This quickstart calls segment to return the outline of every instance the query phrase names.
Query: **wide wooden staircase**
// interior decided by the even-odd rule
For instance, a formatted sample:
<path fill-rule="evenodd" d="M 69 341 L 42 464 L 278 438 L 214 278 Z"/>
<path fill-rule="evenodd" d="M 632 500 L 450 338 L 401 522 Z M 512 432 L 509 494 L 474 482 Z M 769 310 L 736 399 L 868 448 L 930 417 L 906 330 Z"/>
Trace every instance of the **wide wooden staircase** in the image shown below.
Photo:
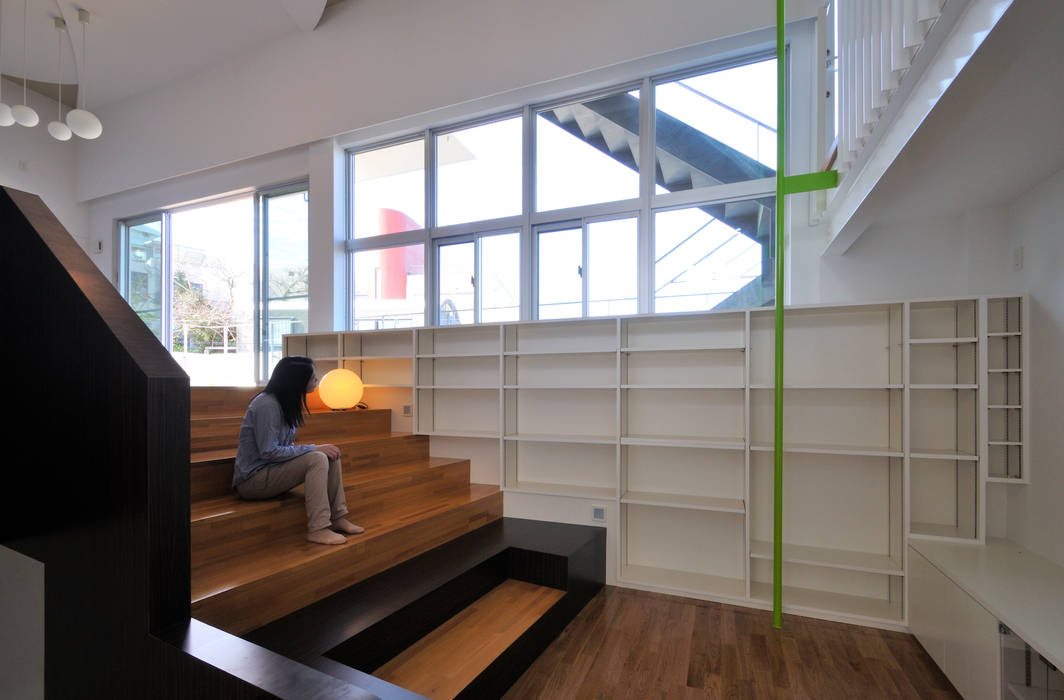
<path fill-rule="evenodd" d="M 308 543 L 302 486 L 276 499 L 242 501 L 231 487 L 238 433 L 245 409 L 257 389 L 193 388 L 190 418 L 191 632 L 173 641 L 186 649 L 219 659 L 256 658 L 249 674 L 261 688 L 268 679 L 273 696 L 297 698 L 340 697 L 393 700 L 499 697 L 604 584 L 605 532 L 601 528 L 503 518 L 503 496 L 497 486 L 470 483 L 469 460 L 429 457 L 429 437 L 392 432 L 390 410 L 331 411 L 314 408 L 298 432 L 299 443 L 332 443 L 341 449 L 348 518 L 366 529 L 338 547 Z M 236 637 L 216 644 L 214 627 Z M 342 690 L 324 690 L 323 677 Z"/>
<path fill-rule="evenodd" d="M 237 436 L 246 405 L 258 390 L 227 388 L 197 388 L 192 391 L 191 444 L 191 580 L 193 617 L 240 636 L 502 517 L 502 495 L 497 487 L 470 483 L 468 459 L 430 458 L 428 437 L 392 432 L 390 410 L 311 413 L 298 433 L 299 443 L 335 443 L 341 451 L 349 519 L 367 530 L 336 547 L 306 542 L 306 516 L 301 487 L 280 498 L 261 501 L 243 501 L 231 488 Z"/>

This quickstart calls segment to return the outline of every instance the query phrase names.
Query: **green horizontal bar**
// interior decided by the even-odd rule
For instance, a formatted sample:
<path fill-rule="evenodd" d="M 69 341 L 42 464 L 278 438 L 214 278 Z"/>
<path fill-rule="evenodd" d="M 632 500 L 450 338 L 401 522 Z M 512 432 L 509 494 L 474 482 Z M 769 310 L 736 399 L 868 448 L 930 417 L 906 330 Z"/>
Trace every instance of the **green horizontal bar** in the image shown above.
<path fill-rule="evenodd" d="M 833 170 L 798 175 L 784 176 L 783 181 L 784 194 L 793 194 L 834 188 L 838 186 L 838 170 Z"/>

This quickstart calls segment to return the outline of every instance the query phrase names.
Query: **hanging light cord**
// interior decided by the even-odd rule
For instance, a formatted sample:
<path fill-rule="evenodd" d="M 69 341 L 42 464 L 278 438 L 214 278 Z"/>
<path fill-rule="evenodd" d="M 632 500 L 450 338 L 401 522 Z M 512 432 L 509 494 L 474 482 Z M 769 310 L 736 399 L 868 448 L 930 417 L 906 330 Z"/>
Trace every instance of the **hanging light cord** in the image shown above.
<path fill-rule="evenodd" d="M 87 52 L 86 29 L 87 21 L 82 20 L 81 22 L 83 36 L 82 39 L 82 54 L 83 52 L 82 68 L 85 73 L 85 77 L 87 77 Z M 86 92 L 85 87 L 85 80 L 81 80 L 79 87 L 79 92 L 81 97 L 80 101 L 82 110 L 87 108 L 87 100 L 85 96 Z"/>
<path fill-rule="evenodd" d="M 2 19 L 3 13 L 3 2 L 4 1 L 0 0 L 0 39 L 2 39 L 2 27 L 3 23 Z M 0 64 L 0 95 L 2 95 L 2 84 L 3 80 L 2 69 L 2 64 Z M 2 56 L 2 52 L 0 52 L 0 56 Z M 0 99 L 0 103 L 2 103 L 2 99 Z M 2 44 L 1 40 L 0 44 Z"/>
<path fill-rule="evenodd" d="M 58 67 L 58 115 L 57 120 L 62 122 L 62 106 L 63 108 L 62 98 L 62 29 L 57 27 Z"/>
<path fill-rule="evenodd" d="M 28 43 L 27 26 L 28 0 L 24 0 L 24 11 L 23 20 L 24 30 L 23 73 L 24 95 L 22 104 L 28 106 L 27 97 L 27 49 Z"/>

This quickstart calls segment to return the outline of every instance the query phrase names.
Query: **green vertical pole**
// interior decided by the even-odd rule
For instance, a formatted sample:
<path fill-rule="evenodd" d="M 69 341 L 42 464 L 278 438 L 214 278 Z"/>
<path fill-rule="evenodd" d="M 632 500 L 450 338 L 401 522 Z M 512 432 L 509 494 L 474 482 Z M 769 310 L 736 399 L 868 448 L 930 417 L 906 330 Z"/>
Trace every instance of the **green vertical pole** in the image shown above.
<path fill-rule="evenodd" d="M 782 627 L 782 557 L 783 453 L 783 404 L 784 282 L 785 194 L 784 189 L 786 134 L 785 46 L 784 41 L 785 15 L 785 0 L 777 0 L 776 36 L 777 42 L 777 155 L 775 204 L 776 210 L 775 254 L 776 258 L 775 283 L 775 380 L 774 509 L 773 598 L 773 623 L 776 628 Z"/>

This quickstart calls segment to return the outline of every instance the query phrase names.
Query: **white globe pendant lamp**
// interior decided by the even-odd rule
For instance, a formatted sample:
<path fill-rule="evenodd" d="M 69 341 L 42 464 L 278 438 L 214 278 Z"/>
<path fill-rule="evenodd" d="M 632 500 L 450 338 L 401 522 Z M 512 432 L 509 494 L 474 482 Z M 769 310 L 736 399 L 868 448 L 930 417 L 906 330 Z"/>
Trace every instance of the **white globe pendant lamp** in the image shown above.
<path fill-rule="evenodd" d="M 82 52 L 81 77 L 79 81 L 79 93 L 81 107 L 70 111 L 66 118 L 66 124 L 74 134 L 82 138 L 91 140 L 99 137 L 102 133 L 102 124 L 96 115 L 84 108 L 86 104 L 85 95 L 85 79 L 87 63 L 85 36 L 85 25 L 89 23 L 90 16 L 88 10 L 78 9 L 78 19 L 82 26 L 83 39 L 82 44 Z"/>
<path fill-rule="evenodd" d="M 49 134 L 58 141 L 66 141 L 70 139 L 72 135 L 72 131 L 67 124 L 63 122 L 62 115 L 63 106 L 62 99 L 62 37 L 67 25 L 64 20 L 60 18 L 55 18 L 55 27 L 57 31 L 58 61 L 58 115 L 57 119 L 50 122 L 47 127 Z"/>
<path fill-rule="evenodd" d="M 22 104 L 16 105 L 11 108 L 12 115 L 17 123 L 23 126 L 30 127 L 36 126 L 39 122 L 39 117 L 36 111 L 27 105 L 28 99 L 27 78 L 26 74 L 27 66 L 27 18 L 28 0 L 24 0 L 23 29 L 23 85 L 24 91 Z"/>
<path fill-rule="evenodd" d="M 0 71 L 0 127 L 12 126 L 15 122 L 14 117 L 10 106 L 3 102 L 2 97 L 2 84 L 3 80 L 2 71 Z M 3 10 L 3 2 L 0 0 L 0 18 L 2 18 Z M 0 26 L 2 26 L 2 19 L 0 19 Z M 2 30 L 0 30 L 0 36 L 2 36 Z"/>

